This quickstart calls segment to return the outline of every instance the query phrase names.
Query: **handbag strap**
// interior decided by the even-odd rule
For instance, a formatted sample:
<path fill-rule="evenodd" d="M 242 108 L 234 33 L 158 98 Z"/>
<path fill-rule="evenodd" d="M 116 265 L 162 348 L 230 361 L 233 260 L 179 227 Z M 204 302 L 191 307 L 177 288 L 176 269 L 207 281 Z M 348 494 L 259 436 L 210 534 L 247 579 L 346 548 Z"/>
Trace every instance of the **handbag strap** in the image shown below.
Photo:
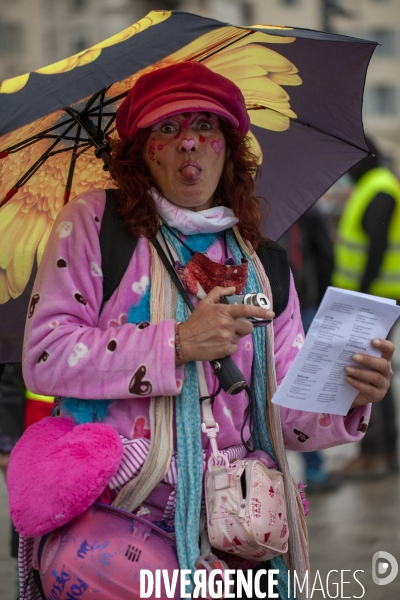
<path fill-rule="evenodd" d="M 202 432 L 206 434 L 209 439 L 212 451 L 212 455 L 209 459 L 208 464 L 209 471 L 213 471 L 217 489 L 223 489 L 229 486 L 228 473 L 229 459 L 219 451 L 217 443 L 217 435 L 219 431 L 219 426 L 213 417 L 212 406 L 213 397 L 219 393 L 219 389 L 215 394 L 209 394 L 204 371 L 204 364 L 200 361 L 196 361 L 198 375 L 200 398 L 202 417 L 202 424 L 201 426 Z M 223 465 L 218 464 L 221 457 L 223 461 Z M 218 465 L 213 466 L 214 460 Z"/>

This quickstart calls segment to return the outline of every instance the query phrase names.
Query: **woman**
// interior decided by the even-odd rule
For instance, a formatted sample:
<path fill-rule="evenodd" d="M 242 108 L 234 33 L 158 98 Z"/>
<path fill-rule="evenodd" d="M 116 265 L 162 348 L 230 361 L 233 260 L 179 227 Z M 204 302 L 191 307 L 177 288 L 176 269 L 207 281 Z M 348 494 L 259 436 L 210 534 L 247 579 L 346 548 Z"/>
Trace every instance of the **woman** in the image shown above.
<path fill-rule="evenodd" d="M 203 361 L 208 392 L 217 392 L 217 383 L 209 361 L 231 355 L 252 389 L 255 405 L 265 411 L 267 369 L 270 385 L 283 379 L 296 354 L 303 335 L 296 293 L 292 283 L 287 307 L 270 328 L 254 328 L 248 318 L 274 319 L 274 311 L 254 306 L 220 304 L 221 296 L 243 291 L 271 293 L 257 256 L 251 251 L 259 244 L 260 209 L 253 187 L 258 163 L 249 149 L 249 119 L 241 92 L 233 83 L 196 62 L 175 64 L 142 76 L 121 105 L 116 122 L 120 140 L 114 143 L 111 172 L 119 190 L 118 209 L 131 233 L 139 237 L 133 257 L 117 290 L 99 313 L 102 302 L 101 256 L 98 237 L 105 204 L 104 190 L 94 190 L 82 195 L 65 207 L 54 226 L 36 281 L 27 322 L 24 361 L 24 377 L 29 388 L 37 392 L 62 396 L 59 413 L 72 417 L 75 423 L 98 421 L 111 425 L 120 435 L 124 448 L 123 466 L 108 481 L 101 500 L 145 515 L 165 529 L 175 528 L 180 568 L 191 568 L 198 554 L 198 529 L 201 495 L 201 472 L 209 450 L 208 438 L 200 433 L 200 413 L 196 361 Z M 282 447 L 293 450 L 313 450 L 361 439 L 370 411 L 369 403 L 381 400 L 390 382 L 392 343 L 380 339 L 375 345 L 383 351 L 380 359 L 365 355 L 354 359 L 373 370 L 353 369 L 346 379 L 359 392 L 351 410 L 345 418 L 269 407 L 273 444 L 266 432 L 257 449 L 271 468 L 278 462 L 288 482 L 289 478 Z M 222 391 L 214 399 L 213 414 L 220 427 L 217 446 L 231 459 L 246 456 L 250 432 L 245 415 L 248 402 L 245 391 L 233 397 Z M 190 316 L 167 275 L 148 239 L 161 233 L 196 308 Z M 296 492 L 286 483 L 292 549 L 301 554 L 303 520 L 296 507 Z M 285 598 L 284 561 L 273 559 L 281 570 L 280 595 Z M 266 366 L 265 335 L 275 356 Z M 210 260 L 199 275 L 199 264 L 206 256 Z M 255 364 L 259 370 L 258 376 L 251 372 Z"/>

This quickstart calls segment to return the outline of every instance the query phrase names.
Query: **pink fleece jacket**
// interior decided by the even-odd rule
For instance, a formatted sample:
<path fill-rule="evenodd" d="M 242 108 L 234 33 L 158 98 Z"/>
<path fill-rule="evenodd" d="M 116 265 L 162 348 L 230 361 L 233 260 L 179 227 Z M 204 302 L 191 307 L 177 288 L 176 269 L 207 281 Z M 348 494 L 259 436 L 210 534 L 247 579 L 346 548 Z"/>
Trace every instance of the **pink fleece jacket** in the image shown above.
<path fill-rule="evenodd" d="M 35 283 L 27 318 L 23 364 L 24 377 L 28 388 L 37 393 L 86 399 L 106 399 L 111 401 L 105 421 L 128 439 L 149 438 L 149 396 L 178 395 L 183 384 L 184 368 L 175 366 L 174 320 L 166 320 L 157 325 L 147 323 L 131 324 L 126 322 L 128 310 L 140 300 L 149 283 L 151 260 L 148 240 L 140 238 L 127 270 L 118 288 L 99 314 L 102 298 L 102 276 L 99 234 L 105 203 L 105 191 L 92 190 L 71 201 L 60 213 L 50 236 Z M 311 451 L 358 440 L 364 435 L 370 411 L 368 406 L 355 408 L 347 417 L 319 414 L 281 408 L 284 441 L 287 449 L 298 451 Z M 303 333 L 297 296 L 292 281 L 286 310 L 274 321 L 275 361 L 278 383 L 283 379 L 303 342 Z M 221 449 L 240 443 L 240 432 L 247 399 L 244 395 L 229 396 L 221 392 L 214 403 L 214 416 L 220 427 L 218 442 Z M 251 374 L 252 350 L 251 336 L 243 337 L 233 358 L 249 382 Z M 224 259 L 222 245 L 218 240 L 208 251 L 209 257 L 218 263 Z M 210 366 L 205 364 L 209 389 L 216 389 Z M 208 439 L 203 437 L 203 446 L 207 447 Z"/>

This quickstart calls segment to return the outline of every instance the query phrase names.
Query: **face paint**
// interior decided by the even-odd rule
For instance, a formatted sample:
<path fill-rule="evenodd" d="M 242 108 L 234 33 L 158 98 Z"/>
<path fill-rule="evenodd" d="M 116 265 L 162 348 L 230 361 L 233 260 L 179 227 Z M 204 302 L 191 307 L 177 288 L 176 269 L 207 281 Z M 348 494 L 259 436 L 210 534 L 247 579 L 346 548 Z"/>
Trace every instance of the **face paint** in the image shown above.
<path fill-rule="evenodd" d="M 174 120 L 175 120 L 179 123 L 180 127 L 186 129 L 190 127 L 193 122 L 197 119 L 197 115 L 193 115 L 189 112 L 187 117 L 174 116 Z"/>
<path fill-rule="evenodd" d="M 157 135 L 157 137 L 163 136 L 175 139 L 179 139 L 183 131 L 187 129 L 191 129 L 198 132 L 199 136 L 201 135 L 201 141 L 204 142 L 206 138 L 213 130 L 220 129 L 218 116 L 208 113 L 182 113 L 182 114 L 169 117 L 164 119 L 153 125 L 151 131 Z"/>
<path fill-rule="evenodd" d="M 224 141 L 222 138 L 218 138 L 220 139 L 210 141 L 210 145 L 211 147 L 217 155 L 218 159 L 219 158 L 223 149 L 225 145 Z"/>
<path fill-rule="evenodd" d="M 190 151 L 195 145 L 195 141 L 192 139 L 183 139 L 181 143 L 183 148 L 187 151 Z"/>
<path fill-rule="evenodd" d="M 223 170 L 226 145 L 218 117 L 212 113 L 202 112 L 184 113 L 164 118 L 152 126 L 150 135 L 146 143 L 144 157 L 150 173 L 162 194 L 175 206 L 181 206 L 194 210 L 204 210 L 210 207 Z"/>

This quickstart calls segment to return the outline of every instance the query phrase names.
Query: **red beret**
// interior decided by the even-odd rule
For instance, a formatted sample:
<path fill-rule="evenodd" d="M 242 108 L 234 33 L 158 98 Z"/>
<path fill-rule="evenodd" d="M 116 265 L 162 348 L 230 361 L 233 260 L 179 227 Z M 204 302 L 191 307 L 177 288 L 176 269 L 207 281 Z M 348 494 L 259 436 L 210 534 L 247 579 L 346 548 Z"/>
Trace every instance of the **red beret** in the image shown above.
<path fill-rule="evenodd" d="M 162 68 L 143 75 L 139 78 L 126 97 L 119 108 L 116 118 L 116 125 L 119 136 L 123 140 L 131 140 L 139 129 L 150 127 L 161 119 L 183 112 L 212 112 L 227 121 L 234 130 L 247 134 L 250 126 L 250 119 L 246 109 L 244 98 L 240 89 L 229 79 L 212 71 L 202 64 L 196 61 L 186 61 Z"/>

